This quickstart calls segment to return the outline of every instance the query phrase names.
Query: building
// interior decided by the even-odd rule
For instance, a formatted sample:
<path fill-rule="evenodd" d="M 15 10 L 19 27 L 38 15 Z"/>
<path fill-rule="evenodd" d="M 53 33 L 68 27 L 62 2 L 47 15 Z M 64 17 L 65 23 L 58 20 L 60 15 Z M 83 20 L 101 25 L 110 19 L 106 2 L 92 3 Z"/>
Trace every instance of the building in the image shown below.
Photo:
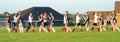
<path fill-rule="evenodd" d="M 32 19 L 37 21 L 38 19 L 38 17 L 41 13 L 46 12 L 48 16 L 50 12 L 53 12 L 55 20 L 54 23 L 55 21 L 54 25 L 57 26 L 62 26 L 63 24 L 63 15 L 58 12 L 55 10 L 49 7 L 32 7 L 30 8 L 29 8 L 25 10 L 22 11 L 22 12 L 24 19 L 24 20 L 28 20 L 29 13 L 32 13 L 34 18 Z M 48 18 L 48 20 L 49 20 L 49 19 Z M 49 22 L 48 21 L 48 23 L 49 23 Z M 39 25 L 39 24 L 38 23 L 38 25 Z"/>
<path fill-rule="evenodd" d="M 117 25 L 120 26 L 120 1 L 115 1 L 115 9 L 117 17 Z"/>
<path fill-rule="evenodd" d="M 92 15 L 96 12 L 99 14 L 97 14 L 99 17 L 100 14 L 98 13 L 103 13 L 103 16 L 106 23 L 106 21 L 107 13 L 112 13 L 112 11 L 92 11 L 88 11 L 88 13 L 90 17 L 90 24 L 92 24 L 94 19 L 94 15 Z M 113 14 L 111 14 L 111 15 L 112 15 Z"/>

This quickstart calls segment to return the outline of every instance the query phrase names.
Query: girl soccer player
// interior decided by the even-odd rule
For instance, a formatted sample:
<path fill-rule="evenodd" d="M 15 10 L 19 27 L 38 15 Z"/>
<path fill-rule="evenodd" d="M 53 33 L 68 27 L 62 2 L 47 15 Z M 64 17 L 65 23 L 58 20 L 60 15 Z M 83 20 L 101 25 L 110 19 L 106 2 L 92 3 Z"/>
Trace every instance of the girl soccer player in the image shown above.
<path fill-rule="evenodd" d="M 29 29 L 32 28 L 32 32 L 34 32 L 34 28 L 32 24 L 32 22 L 33 18 L 32 13 L 30 13 L 28 19 L 28 23 L 29 21 L 28 26 L 26 30 L 27 33 Z"/>
<path fill-rule="evenodd" d="M 107 20 L 106 25 L 106 29 L 109 27 L 111 27 L 111 22 L 110 21 L 111 17 L 110 13 L 107 13 Z"/>
<path fill-rule="evenodd" d="M 71 30 L 72 29 L 68 28 L 68 11 L 66 11 L 64 15 L 64 19 L 63 24 L 64 22 L 64 28 L 62 28 L 62 32 L 64 29 L 67 33 L 69 29 L 70 32 Z"/>
<path fill-rule="evenodd" d="M 84 20 L 86 31 L 89 31 L 90 28 L 88 27 L 89 25 L 89 21 L 90 23 L 89 18 L 88 12 L 87 11 L 85 22 Z"/>
<path fill-rule="evenodd" d="M 76 24 L 75 28 L 73 28 L 72 32 L 74 32 L 77 27 L 79 27 L 81 32 L 82 32 L 82 29 L 80 21 L 81 19 L 79 12 L 77 12 L 76 15 Z"/>
<path fill-rule="evenodd" d="M 92 32 L 94 29 L 94 27 L 97 27 L 98 19 L 97 12 L 95 12 L 94 15 L 94 22 L 92 27 L 91 30 Z"/>
<path fill-rule="evenodd" d="M 19 19 L 18 18 L 19 22 L 18 26 L 21 33 L 23 33 L 23 20 L 22 11 L 18 11 L 18 15 Z"/>
<path fill-rule="evenodd" d="M 17 13 L 15 13 L 13 17 L 13 21 L 14 29 L 13 27 L 12 31 L 16 30 L 14 31 L 17 32 L 18 24 L 18 20 Z"/>
<path fill-rule="evenodd" d="M 10 16 L 10 14 L 9 13 L 6 13 L 6 28 L 10 34 L 11 31 L 10 28 L 11 23 Z"/>
<path fill-rule="evenodd" d="M 47 14 L 46 13 L 42 13 L 39 18 L 38 18 L 41 23 L 40 27 L 39 32 L 42 32 L 42 28 L 45 32 L 49 32 L 45 29 L 45 26 L 47 26 Z"/>
<path fill-rule="evenodd" d="M 51 28 L 54 33 L 55 31 L 54 27 L 53 29 L 54 23 L 54 16 L 52 12 L 50 12 L 50 17 L 49 15 L 50 23 L 50 28 L 49 26 L 48 31 L 49 33 Z"/>
<path fill-rule="evenodd" d="M 119 31 L 120 33 L 120 29 L 116 26 L 117 20 L 116 16 L 115 11 L 112 11 L 112 15 L 113 14 L 111 23 L 112 27 L 112 31 L 115 31 L 115 29 Z"/>
<path fill-rule="evenodd" d="M 99 25 L 98 31 L 101 31 L 102 33 L 102 27 L 103 29 L 103 30 L 107 31 L 105 30 L 107 29 L 103 28 L 104 22 L 104 20 L 103 13 L 100 13 L 99 20 L 100 20 Z"/>

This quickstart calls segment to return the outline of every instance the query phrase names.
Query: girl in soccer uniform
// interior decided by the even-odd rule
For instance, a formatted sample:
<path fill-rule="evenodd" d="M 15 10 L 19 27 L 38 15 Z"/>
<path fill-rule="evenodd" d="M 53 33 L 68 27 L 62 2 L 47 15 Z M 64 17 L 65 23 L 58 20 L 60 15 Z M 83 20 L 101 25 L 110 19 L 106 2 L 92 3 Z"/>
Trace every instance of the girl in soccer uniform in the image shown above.
<path fill-rule="evenodd" d="M 100 13 L 99 20 L 100 20 L 99 25 L 98 31 L 101 31 L 102 33 L 102 27 L 103 29 L 103 30 L 107 31 L 105 30 L 107 29 L 103 28 L 104 22 L 104 20 L 103 13 Z"/>
<path fill-rule="evenodd" d="M 22 11 L 19 11 L 18 14 L 19 20 L 18 18 L 19 24 L 18 23 L 19 30 L 22 34 L 23 32 L 23 20 Z"/>
<path fill-rule="evenodd" d="M 87 11 L 85 22 L 84 20 L 86 31 L 89 31 L 90 28 L 88 27 L 89 25 L 89 21 L 90 23 L 89 18 L 90 18 L 88 14 L 88 13 Z"/>
<path fill-rule="evenodd" d="M 14 29 L 13 27 L 12 31 L 16 30 L 14 31 L 17 32 L 18 24 L 18 20 L 16 12 L 13 17 L 13 21 Z"/>
<path fill-rule="evenodd" d="M 10 34 L 11 31 L 10 28 L 11 24 L 10 15 L 9 13 L 6 13 L 6 28 Z"/>
<path fill-rule="evenodd" d="M 75 28 L 73 28 L 72 32 L 74 32 L 77 27 L 79 27 L 81 32 L 82 32 L 82 29 L 80 21 L 81 19 L 79 12 L 77 12 L 76 15 L 76 24 Z"/>
<path fill-rule="evenodd" d="M 28 26 L 26 30 L 27 33 L 29 29 L 32 28 L 32 32 L 34 32 L 34 28 L 32 24 L 32 22 L 33 18 L 32 13 L 30 13 L 28 19 L 28 23 L 29 21 Z"/>
<path fill-rule="evenodd" d="M 117 20 L 116 15 L 114 10 L 112 13 L 113 14 L 111 23 L 112 27 L 112 31 L 115 31 L 115 29 L 119 31 L 120 33 L 120 29 L 116 26 Z"/>
<path fill-rule="evenodd" d="M 39 20 L 41 23 L 40 27 L 39 32 L 42 32 L 42 30 L 45 30 L 43 31 L 48 32 L 45 28 L 46 25 L 47 27 L 47 15 L 48 14 L 44 13 L 40 15 Z"/>
<path fill-rule="evenodd" d="M 64 28 L 62 28 L 62 32 L 64 29 L 67 33 L 68 31 L 68 29 L 71 33 L 71 29 L 69 28 L 68 27 L 68 11 L 66 11 L 64 15 L 64 19 L 63 24 L 64 22 Z"/>
<path fill-rule="evenodd" d="M 111 27 L 111 22 L 110 21 L 111 17 L 110 13 L 107 13 L 107 17 L 106 28 L 107 30 L 107 27 Z"/>
<path fill-rule="evenodd" d="M 92 32 L 94 29 L 94 27 L 97 27 L 98 19 L 97 12 L 95 12 L 94 15 L 94 22 L 92 27 L 91 30 Z"/>
<path fill-rule="evenodd" d="M 52 12 L 50 12 L 50 17 L 49 15 L 50 23 L 50 28 L 49 26 L 48 31 L 49 33 L 51 28 L 54 33 L 55 31 L 54 27 L 53 29 L 54 23 L 54 16 Z"/>

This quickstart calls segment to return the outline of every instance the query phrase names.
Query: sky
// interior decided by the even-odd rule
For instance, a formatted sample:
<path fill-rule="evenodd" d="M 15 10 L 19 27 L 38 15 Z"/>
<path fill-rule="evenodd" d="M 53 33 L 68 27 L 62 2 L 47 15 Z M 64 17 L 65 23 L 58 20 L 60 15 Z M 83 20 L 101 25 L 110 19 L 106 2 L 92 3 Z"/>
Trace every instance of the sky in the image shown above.
<path fill-rule="evenodd" d="M 13 13 L 18 11 L 19 10 L 23 10 L 27 9 L 31 7 L 50 7 L 57 11 L 61 13 L 64 13 L 66 10 L 70 12 L 68 13 L 73 13 L 78 12 L 82 13 L 82 14 L 87 12 L 88 11 L 110 11 L 114 10 L 114 8 L 115 0 L 0 0 L 0 13 L 3 13 L 7 11 L 8 12 Z"/>

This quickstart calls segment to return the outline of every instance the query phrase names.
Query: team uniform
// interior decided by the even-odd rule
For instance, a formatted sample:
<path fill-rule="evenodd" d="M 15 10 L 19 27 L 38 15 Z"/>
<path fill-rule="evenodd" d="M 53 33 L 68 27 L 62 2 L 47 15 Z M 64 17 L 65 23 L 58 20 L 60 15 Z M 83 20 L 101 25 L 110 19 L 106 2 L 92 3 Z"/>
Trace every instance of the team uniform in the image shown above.
<path fill-rule="evenodd" d="M 94 21 L 93 26 L 91 29 L 92 32 L 94 30 L 94 26 L 97 26 L 98 21 L 98 17 L 95 13 L 94 17 Z"/>
<path fill-rule="evenodd" d="M 90 21 L 89 20 L 89 16 L 86 17 L 88 18 L 87 21 L 84 23 L 87 24 L 89 25 Z"/>
<path fill-rule="evenodd" d="M 68 20 L 66 16 L 64 16 L 64 22 L 63 23 L 68 25 Z"/>
<path fill-rule="evenodd" d="M 33 17 L 31 16 L 28 17 L 28 23 L 29 21 L 28 25 L 29 27 L 33 26 L 32 23 L 32 21 Z"/>
<path fill-rule="evenodd" d="M 11 24 L 11 20 L 10 16 L 7 16 L 6 19 L 7 19 L 6 24 L 6 28 L 10 34 L 11 31 L 10 28 Z"/>
<path fill-rule="evenodd" d="M 28 19 L 28 26 L 26 30 L 27 33 L 28 31 L 32 26 L 32 32 L 34 32 L 34 30 L 32 22 L 33 16 L 29 16 Z"/>
<path fill-rule="evenodd" d="M 17 16 L 15 16 L 17 15 L 13 16 L 13 24 L 14 28 L 13 27 L 12 31 L 15 30 L 15 32 L 17 32 L 18 22 Z"/>
<path fill-rule="evenodd" d="M 18 24 L 17 16 L 13 16 L 13 24 L 15 28 L 16 26 L 17 28 Z"/>
<path fill-rule="evenodd" d="M 41 23 L 45 26 L 48 26 L 47 21 L 47 16 L 43 16 L 42 19 L 43 17 L 43 23 Z"/>
<path fill-rule="evenodd" d="M 8 19 L 6 23 L 6 25 L 10 25 L 11 27 L 11 17 L 9 16 L 5 17 Z"/>
<path fill-rule="evenodd" d="M 107 25 L 111 25 L 110 19 L 110 15 L 107 15 Z"/>
<path fill-rule="evenodd" d="M 20 15 L 18 22 L 19 20 L 19 27 L 18 25 L 20 32 L 23 32 L 23 16 L 19 14 L 19 17 Z"/>
<path fill-rule="evenodd" d="M 113 24 L 116 25 L 117 21 L 116 16 L 114 16 L 113 19 Z"/>
<path fill-rule="evenodd" d="M 103 26 L 104 25 L 104 21 L 103 16 L 100 16 L 100 22 Z"/>
<path fill-rule="evenodd" d="M 94 21 L 93 26 L 97 26 L 98 18 L 98 16 L 96 15 L 94 15 Z"/>
<path fill-rule="evenodd" d="M 76 25 L 79 26 L 81 25 L 80 21 L 80 17 L 78 16 L 76 16 Z"/>

